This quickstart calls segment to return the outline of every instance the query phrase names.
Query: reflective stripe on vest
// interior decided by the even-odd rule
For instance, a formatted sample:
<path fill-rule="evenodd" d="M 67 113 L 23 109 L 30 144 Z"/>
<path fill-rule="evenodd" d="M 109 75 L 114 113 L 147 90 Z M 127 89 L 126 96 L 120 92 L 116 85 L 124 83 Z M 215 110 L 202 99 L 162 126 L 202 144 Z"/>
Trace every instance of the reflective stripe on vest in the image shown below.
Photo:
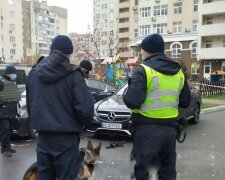
<path fill-rule="evenodd" d="M 144 116 L 154 118 L 161 118 L 159 119 L 168 118 L 174 118 L 178 116 L 178 111 L 179 95 L 184 83 L 184 75 L 182 71 L 180 70 L 177 74 L 173 75 L 165 75 L 161 73 L 156 71 L 149 67 L 145 65 L 141 64 L 144 68 L 146 72 L 147 78 L 147 94 L 146 98 L 144 102 L 139 110 L 133 110 L 133 112 L 142 114 Z"/>

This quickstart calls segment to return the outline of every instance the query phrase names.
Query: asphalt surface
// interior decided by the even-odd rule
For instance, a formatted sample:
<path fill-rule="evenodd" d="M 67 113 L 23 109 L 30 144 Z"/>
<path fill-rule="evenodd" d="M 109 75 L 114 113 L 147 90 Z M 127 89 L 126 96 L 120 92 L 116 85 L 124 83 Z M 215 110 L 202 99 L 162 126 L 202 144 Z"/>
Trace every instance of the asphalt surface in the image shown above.
<path fill-rule="evenodd" d="M 224 106 L 219 106 L 219 107 L 202 110 L 199 124 L 195 125 L 187 125 L 187 136 L 186 141 L 182 144 L 177 143 L 177 180 L 225 180 L 225 174 L 224 168 L 225 164 L 225 130 L 225 113 Z M 88 139 L 92 141 L 95 147 L 100 142 L 102 142 L 101 156 L 99 160 L 96 164 L 94 174 L 91 180 L 129 180 L 133 171 L 133 164 L 129 160 L 130 151 L 132 147 L 130 139 L 118 137 L 93 137 L 86 133 L 81 137 L 81 147 L 85 147 Z M 36 141 L 19 140 L 12 142 L 13 147 L 18 151 L 12 158 L 7 158 L 0 155 L 0 180 L 21 180 L 24 173 L 28 166 L 34 162 L 36 158 L 35 148 L 36 150 Z M 105 148 L 111 143 L 115 143 L 121 145 L 121 146 L 109 149 Z M 152 179 L 156 179 L 154 175 Z"/>

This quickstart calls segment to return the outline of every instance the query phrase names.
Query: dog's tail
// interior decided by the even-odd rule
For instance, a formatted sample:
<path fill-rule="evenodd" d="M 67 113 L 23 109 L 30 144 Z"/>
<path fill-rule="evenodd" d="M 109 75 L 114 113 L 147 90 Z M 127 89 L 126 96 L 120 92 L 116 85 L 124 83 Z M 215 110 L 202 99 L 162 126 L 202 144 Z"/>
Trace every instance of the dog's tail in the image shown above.
<path fill-rule="evenodd" d="M 24 180 L 37 180 L 37 170 L 38 172 L 37 166 L 37 162 L 34 163 L 28 168 L 24 174 L 23 179 Z"/>

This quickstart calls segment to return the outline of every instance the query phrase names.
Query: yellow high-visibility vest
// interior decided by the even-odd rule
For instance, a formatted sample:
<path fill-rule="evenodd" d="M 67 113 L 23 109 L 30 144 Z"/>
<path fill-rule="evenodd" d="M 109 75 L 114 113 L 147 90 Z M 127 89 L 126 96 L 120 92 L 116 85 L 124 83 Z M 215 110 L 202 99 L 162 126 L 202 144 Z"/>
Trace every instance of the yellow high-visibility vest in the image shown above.
<path fill-rule="evenodd" d="M 146 117 L 153 118 L 165 119 L 170 118 L 176 118 L 178 115 L 178 111 L 179 95 L 183 87 L 184 83 L 184 75 L 181 69 L 177 74 L 173 75 L 166 75 L 156 71 L 149 67 L 143 64 L 140 65 L 144 67 L 144 68 L 146 72 L 147 80 L 147 95 L 145 100 L 140 109 L 136 109 L 131 111 L 135 113 L 139 113 L 142 115 Z"/>

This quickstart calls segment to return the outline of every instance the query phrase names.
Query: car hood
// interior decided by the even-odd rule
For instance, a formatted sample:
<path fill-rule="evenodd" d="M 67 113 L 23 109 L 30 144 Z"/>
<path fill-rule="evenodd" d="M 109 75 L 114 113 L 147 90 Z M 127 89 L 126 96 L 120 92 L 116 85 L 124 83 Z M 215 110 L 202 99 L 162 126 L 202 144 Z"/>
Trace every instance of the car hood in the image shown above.
<path fill-rule="evenodd" d="M 126 106 L 123 101 L 123 99 L 121 95 L 114 95 L 109 98 L 103 100 L 95 104 L 95 110 L 98 111 L 111 111 L 118 112 L 116 111 L 123 112 L 130 112 L 132 111 L 128 108 Z"/>

